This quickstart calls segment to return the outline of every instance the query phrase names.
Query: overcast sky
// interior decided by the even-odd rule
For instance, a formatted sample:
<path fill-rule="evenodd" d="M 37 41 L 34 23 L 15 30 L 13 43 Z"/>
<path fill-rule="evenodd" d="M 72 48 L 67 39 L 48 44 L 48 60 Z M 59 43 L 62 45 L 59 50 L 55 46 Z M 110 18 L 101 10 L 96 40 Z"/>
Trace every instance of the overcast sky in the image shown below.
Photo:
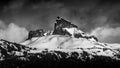
<path fill-rule="evenodd" d="M 27 30 L 34 30 L 40 28 L 47 30 L 52 30 L 57 16 L 60 16 L 70 21 L 74 24 L 75 24 L 81 29 L 86 32 L 96 35 L 100 40 L 100 41 L 105 42 L 116 43 L 120 43 L 120 35 L 119 31 L 120 25 L 120 2 L 116 0 L 0 0 L 0 20 L 5 23 L 4 24 L 5 26 L 9 24 L 10 23 L 14 23 L 18 25 L 19 26 L 27 28 Z M 3 28 L 3 26 L 0 26 L 0 28 Z"/>
<path fill-rule="evenodd" d="M 80 26 L 79 27 L 85 30 L 89 31 L 91 31 L 86 29 L 91 29 L 96 27 L 98 26 L 102 26 L 108 23 L 110 23 L 111 26 L 118 26 L 118 24 L 119 18 L 115 18 L 117 22 L 111 23 L 113 18 L 111 17 L 118 17 L 120 15 L 119 12 L 119 2 L 114 0 L 113 1 L 105 0 L 0 0 L 1 6 L 1 11 L 0 18 L 8 23 L 13 22 L 19 24 L 17 25 L 25 26 L 30 29 L 43 28 L 48 29 L 52 29 L 53 23 L 54 23 L 57 16 L 60 16 L 71 21 L 76 24 Z M 109 19 L 111 19 L 111 21 L 109 22 L 105 22 Z M 85 27 L 83 26 L 87 26 L 87 28 Z M 95 23 L 98 22 L 97 24 Z M 89 22 L 89 26 L 88 24 Z"/>

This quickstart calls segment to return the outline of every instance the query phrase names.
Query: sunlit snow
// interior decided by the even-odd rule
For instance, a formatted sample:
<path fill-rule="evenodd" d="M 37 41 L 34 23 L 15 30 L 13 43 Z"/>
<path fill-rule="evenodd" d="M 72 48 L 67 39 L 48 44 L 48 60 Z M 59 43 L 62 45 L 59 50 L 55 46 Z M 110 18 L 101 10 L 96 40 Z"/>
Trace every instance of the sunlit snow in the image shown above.
<path fill-rule="evenodd" d="M 87 52 L 93 55 L 97 55 L 110 56 L 114 56 L 116 53 L 117 52 L 113 49 L 118 48 L 120 48 L 120 45 L 115 44 L 114 43 L 112 47 L 112 44 L 107 44 L 106 46 L 106 44 L 93 41 L 88 40 L 84 38 L 75 38 L 67 36 L 59 35 L 50 35 L 46 36 L 40 37 L 31 38 L 33 39 L 27 41 L 23 43 L 20 43 L 30 47 L 36 48 L 40 50 L 46 49 L 53 50 L 59 50 L 66 51 L 66 49 L 69 53 L 70 49 L 72 51 L 81 52 L 81 48 L 82 49 Z M 35 51 L 38 52 L 40 51 Z"/>

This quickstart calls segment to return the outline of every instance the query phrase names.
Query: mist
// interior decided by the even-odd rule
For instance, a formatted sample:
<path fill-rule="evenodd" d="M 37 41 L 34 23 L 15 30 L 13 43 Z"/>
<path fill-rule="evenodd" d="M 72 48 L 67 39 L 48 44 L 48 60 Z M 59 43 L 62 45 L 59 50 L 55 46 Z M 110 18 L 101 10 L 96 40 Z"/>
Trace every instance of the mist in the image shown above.
<path fill-rule="evenodd" d="M 0 39 L 2 39 L 13 42 L 20 43 L 26 40 L 26 39 L 28 35 L 28 30 L 27 32 L 26 28 L 17 26 L 16 24 L 12 23 L 11 22 L 8 26 L 4 26 L 6 24 L 3 24 L 3 26 L 1 24 L 2 28 L 1 30 L 0 28 Z"/>
<path fill-rule="evenodd" d="M 119 43 L 120 37 L 120 27 L 114 28 L 108 27 L 110 26 L 106 26 L 104 27 L 99 27 L 93 30 L 92 29 L 91 35 L 93 35 L 97 37 L 98 39 L 99 37 L 100 42 L 114 43 Z"/>

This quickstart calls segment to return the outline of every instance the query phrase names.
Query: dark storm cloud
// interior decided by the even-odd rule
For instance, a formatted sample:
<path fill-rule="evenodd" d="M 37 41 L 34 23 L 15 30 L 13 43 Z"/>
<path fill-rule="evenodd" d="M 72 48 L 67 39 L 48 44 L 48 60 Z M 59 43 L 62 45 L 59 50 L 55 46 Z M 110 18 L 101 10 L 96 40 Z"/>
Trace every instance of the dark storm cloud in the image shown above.
<path fill-rule="evenodd" d="M 120 10 L 119 6 L 120 2 L 113 0 L 115 1 L 101 0 L 9 0 L 6 5 L 3 6 L 4 8 L 1 13 L 0 15 L 1 20 L 5 21 L 7 25 L 8 24 L 11 22 L 15 22 L 14 23 L 20 26 L 26 27 L 29 30 L 41 28 L 48 30 L 51 29 L 49 30 L 53 29 L 53 25 L 57 16 L 60 16 L 70 21 L 78 26 L 80 26 L 78 27 L 86 32 L 94 32 L 99 28 L 101 27 L 101 31 L 104 27 L 106 28 L 105 30 L 107 30 L 106 25 L 107 27 L 108 25 L 110 29 L 116 30 L 117 27 L 118 29 L 120 25 L 119 21 L 120 22 L 119 18 L 120 14 Z M 114 36 L 108 35 L 110 36 L 105 35 L 107 37 L 111 37 L 118 38 L 116 37 L 120 38 L 120 36 L 118 35 Z M 118 39 L 114 39 L 114 43 L 115 42 L 119 40 Z M 111 38 L 110 38 L 108 39 L 113 41 L 113 39 Z M 101 33 L 103 36 L 104 37 L 104 33 Z M 112 32 L 112 30 L 111 30 L 107 32 Z M 97 33 L 96 37 L 98 35 Z M 118 34 L 120 33 L 115 33 Z M 109 41 L 104 41 L 107 42 Z M 104 32 L 104 30 L 102 31 Z"/>

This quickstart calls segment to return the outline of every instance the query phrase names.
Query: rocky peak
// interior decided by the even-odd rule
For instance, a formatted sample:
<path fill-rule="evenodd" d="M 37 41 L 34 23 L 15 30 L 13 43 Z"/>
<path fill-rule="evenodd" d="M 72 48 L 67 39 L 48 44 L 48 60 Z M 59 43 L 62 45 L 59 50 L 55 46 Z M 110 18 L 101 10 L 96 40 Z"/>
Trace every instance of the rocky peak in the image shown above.
<path fill-rule="evenodd" d="M 62 29 L 65 28 L 74 28 L 72 27 L 77 28 L 78 28 L 76 25 L 72 24 L 69 22 L 63 19 L 64 18 L 57 17 L 56 23 L 57 22 L 56 24 L 55 22 L 53 34 L 66 35 L 70 35 L 70 33 L 69 33 L 65 30 Z"/>
<path fill-rule="evenodd" d="M 98 40 L 95 36 L 91 36 L 85 33 L 81 30 L 78 28 L 79 27 L 66 20 L 62 18 L 58 17 L 57 18 L 56 23 L 54 25 L 54 29 L 55 30 L 46 32 L 42 29 L 38 29 L 34 31 L 30 31 L 28 37 L 28 39 L 26 40 L 28 40 L 34 37 L 40 37 L 48 35 L 53 35 L 51 34 L 56 35 L 65 35 L 77 38 L 84 38 L 94 41 L 98 41 Z"/>
<path fill-rule="evenodd" d="M 30 31 L 28 37 L 28 39 L 27 40 L 32 38 L 35 37 L 39 37 L 44 36 L 44 32 L 45 33 L 43 29 L 38 29 L 34 31 Z"/>
<path fill-rule="evenodd" d="M 91 36 L 83 32 L 83 31 L 77 28 L 79 27 L 73 24 L 70 24 L 72 23 L 68 21 L 63 19 L 64 18 L 56 17 L 59 18 L 55 21 L 58 23 L 55 23 L 54 28 L 53 34 L 56 35 L 54 34 L 62 35 L 66 35 L 77 38 L 84 38 L 94 41 L 98 41 L 98 40 L 95 36 Z"/>

